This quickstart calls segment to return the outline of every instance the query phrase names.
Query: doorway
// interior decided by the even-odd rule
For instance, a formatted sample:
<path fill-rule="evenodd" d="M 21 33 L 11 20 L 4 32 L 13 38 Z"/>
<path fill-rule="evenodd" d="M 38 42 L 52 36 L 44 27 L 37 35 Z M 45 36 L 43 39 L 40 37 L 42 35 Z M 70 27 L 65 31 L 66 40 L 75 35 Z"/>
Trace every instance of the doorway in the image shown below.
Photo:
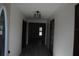
<path fill-rule="evenodd" d="M 50 56 L 51 55 L 49 51 L 49 50 L 45 44 L 45 41 L 46 37 L 45 39 L 46 35 L 45 37 L 46 33 L 46 23 L 33 22 L 29 22 L 28 25 L 28 32 L 27 30 L 28 34 L 28 44 L 26 48 L 27 49 L 24 49 L 21 55 L 22 56 Z"/>
<path fill-rule="evenodd" d="M 27 38 L 26 34 L 26 29 L 27 31 L 26 27 L 27 29 L 26 25 L 27 27 L 27 22 L 23 20 L 22 27 L 22 51 L 25 47 L 26 49 L 26 36 Z"/>
<path fill-rule="evenodd" d="M 74 46 L 73 55 L 75 56 L 79 56 L 79 5 L 78 3 L 75 7 L 75 25 L 74 38 Z"/>
<path fill-rule="evenodd" d="M 0 10 L 0 56 L 7 56 L 8 54 L 8 22 L 7 17 L 6 10 L 4 6 L 2 6 Z"/>
<path fill-rule="evenodd" d="M 21 56 L 51 56 L 51 54 L 47 46 L 47 21 L 46 20 L 42 21 L 44 20 L 37 20 L 31 21 L 33 20 L 28 20 L 27 23 L 27 41 L 26 39 L 27 43 L 27 46 L 23 51 L 21 54 Z"/>
<path fill-rule="evenodd" d="M 28 44 L 35 44 L 40 43 L 41 44 L 45 44 L 45 36 L 46 24 L 44 23 L 29 23 L 29 25 L 28 30 L 29 28 L 28 33 Z"/>
<path fill-rule="evenodd" d="M 4 55 L 4 51 L 5 43 L 5 20 L 4 15 L 4 11 L 2 10 L 0 18 L 0 55 Z"/>

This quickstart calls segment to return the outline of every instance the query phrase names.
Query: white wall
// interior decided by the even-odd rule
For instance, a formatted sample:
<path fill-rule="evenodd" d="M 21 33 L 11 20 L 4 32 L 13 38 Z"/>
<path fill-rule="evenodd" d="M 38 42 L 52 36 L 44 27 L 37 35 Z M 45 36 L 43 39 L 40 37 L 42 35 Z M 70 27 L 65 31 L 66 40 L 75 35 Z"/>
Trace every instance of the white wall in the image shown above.
<path fill-rule="evenodd" d="M 19 10 L 14 4 L 11 4 L 10 15 L 10 22 L 9 27 L 10 25 L 9 30 L 9 46 L 10 54 L 8 55 L 12 55 L 15 56 L 16 54 L 16 56 L 20 54 L 21 52 L 21 47 L 22 33 L 22 25 L 23 15 Z"/>
<path fill-rule="evenodd" d="M 55 19 L 55 26 L 54 39 L 54 47 L 53 52 L 54 56 L 72 56 L 73 54 L 73 47 L 74 33 L 74 21 L 75 13 L 74 15 L 75 9 L 74 11 L 75 7 L 74 9 L 74 4 L 69 4 L 61 6 L 56 12 L 55 10 L 55 13 L 53 15 Z"/>

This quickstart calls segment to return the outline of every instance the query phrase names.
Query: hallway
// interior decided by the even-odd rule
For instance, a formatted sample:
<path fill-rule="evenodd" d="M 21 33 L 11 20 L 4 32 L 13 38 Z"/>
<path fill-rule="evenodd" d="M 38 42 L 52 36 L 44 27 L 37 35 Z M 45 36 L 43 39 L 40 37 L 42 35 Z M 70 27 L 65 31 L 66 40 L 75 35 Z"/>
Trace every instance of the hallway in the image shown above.
<path fill-rule="evenodd" d="M 76 3 L 0 3 L 0 55 L 5 56 L 73 56 L 74 48 L 74 39 L 75 35 L 74 37 L 75 32 L 73 31 L 75 31 L 74 27 L 75 29 L 75 15 L 76 17 L 75 12 L 76 12 L 75 10 L 75 6 L 78 4 Z M 76 32 L 78 33 L 78 28 Z M 78 50 L 77 48 L 79 47 L 76 47 L 77 51 Z M 24 20 L 24 24 L 23 22 Z"/>
<path fill-rule="evenodd" d="M 39 41 L 39 42 L 36 43 L 36 42 L 30 44 L 25 48 L 23 50 L 21 54 L 21 56 L 51 56 L 51 55 L 47 47 Z"/>

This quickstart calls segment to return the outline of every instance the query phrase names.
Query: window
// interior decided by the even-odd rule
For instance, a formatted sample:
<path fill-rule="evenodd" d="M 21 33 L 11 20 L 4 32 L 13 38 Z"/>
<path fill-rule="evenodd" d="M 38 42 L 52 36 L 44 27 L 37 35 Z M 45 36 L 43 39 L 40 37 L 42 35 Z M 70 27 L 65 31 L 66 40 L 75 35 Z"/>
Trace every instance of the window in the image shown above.
<path fill-rule="evenodd" d="M 42 27 L 39 27 L 39 31 L 42 31 Z"/>
<path fill-rule="evenodd" d="M 42 32 L 39 32 L 39 36 L 42 36 Z"/>
<path fill-rule="evenodd" d="M 39 27 L 39 36 L 42 36 L 42 27 Z"/>

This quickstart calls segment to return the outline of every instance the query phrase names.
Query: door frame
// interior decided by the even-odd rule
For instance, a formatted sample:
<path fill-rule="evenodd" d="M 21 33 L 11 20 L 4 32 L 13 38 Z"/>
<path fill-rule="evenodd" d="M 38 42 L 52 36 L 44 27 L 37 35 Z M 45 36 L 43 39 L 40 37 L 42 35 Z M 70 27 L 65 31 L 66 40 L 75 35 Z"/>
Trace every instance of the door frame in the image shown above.
<path fill-rule="evenodd" d="M 28 27 L 30 22 L 35 23 L 45 23 L 46 25 L 45 36 L 45 44 L 46 46 L 47 34 L 47 20 L 43 19 L 28 19 L 27 22 L 27 36 L 26 45 L 28 45 L 28 31 L 29 33 Z"/>
<path fill-rule="evenodd" d="M 4 15 L 5 19 L 5 41 L 4 39 L 5 43 L 4 52 L 4 56 L 8 56 L 8 42 L 9 44 L 8 40 L 9 42 L 8 37 L 8 22 L 7 15 L 7 11 L 5 7 L 3 6 L 1 6 L 0 11 L 0 16 L 3 9 L 4 13 L 5 17 Z"/>

